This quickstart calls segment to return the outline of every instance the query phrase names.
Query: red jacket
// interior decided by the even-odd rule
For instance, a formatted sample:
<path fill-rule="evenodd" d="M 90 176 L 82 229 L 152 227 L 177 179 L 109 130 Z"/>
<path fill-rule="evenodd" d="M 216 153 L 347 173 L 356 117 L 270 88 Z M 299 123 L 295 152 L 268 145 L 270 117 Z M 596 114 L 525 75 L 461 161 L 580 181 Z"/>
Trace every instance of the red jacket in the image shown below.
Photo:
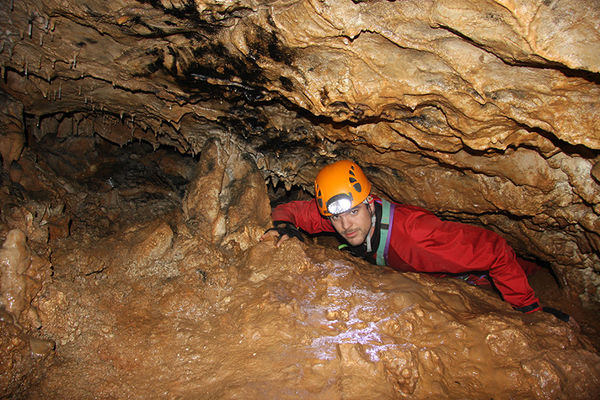
<path fill-rule="evenodd" d="M 491 231 L 478 227 L 457 222 L 443 221 L 427 210 L 414 206 L 395 204 L 387 262 L 389 266 L 401 271 L 457 274 L 483 271 L 487 272 L 504 299 L 519 311 L 530 312 L 539 310 L 538 300 L 528 282 L 525 272 L 517 260 L 515 253 L 503 238 Z M 277 206 L 272 212 L 272 221 L 287 221 L 310 234 L 322 232 L 336 232 L 329 219 L 322 217 L 314 200 L 307 201 L 295 201 Z"/>

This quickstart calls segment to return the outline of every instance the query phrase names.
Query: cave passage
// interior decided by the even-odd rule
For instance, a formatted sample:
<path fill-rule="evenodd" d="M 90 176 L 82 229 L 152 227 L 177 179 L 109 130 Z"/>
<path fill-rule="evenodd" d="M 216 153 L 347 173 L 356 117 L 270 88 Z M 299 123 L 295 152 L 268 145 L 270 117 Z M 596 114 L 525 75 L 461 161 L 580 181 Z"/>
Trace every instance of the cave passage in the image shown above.
<path fill-rule="evenodd" d="M 23 399 L 199 399 L 595 399 L 600 397 L 600 28 L 600 4 L 597 0 L 507 1 L 270 0 L 196 1 L 119 0 L 115 1 L 9 0 L 0 9 L 0 398 Z M 336 235 L 305 235 L 279 245 L 260 238 L 271 225 L 271 207 L 286 201 L 312 199 L 315 178 L 323 166 L 342 159 L 353 159 L 364 169 L 377 196 L 430 210 L 440 218 L 483 227 L 501 235 L 518 255 L 539 265 L 528 278 L 542 304 L 571 315 L 567 323 L 546 312 L 518 313 L 505 302 L 493 285 L 474 286 L 456 277 L 408 273 L 372 265 L 339 248 Z"/>
<path fill-rule="evenodd" d="M 293 239 L 280 248 L 257 240 L 269 221 L 260 219 L 260 205 L 235 200 L 253 198 L 269 211 L 271 203 L 311 198 L 301 187 L 267 186 L 261 172 L 225 145 L 209 144 L 196 158 L 141 141 L 119 146 L 96 135 L 60 138 L 49 134 L 40 142 L 29 142 L 18 162 L 3 177 L 2 206 L 4 246 L 1 253 L 3 298 L 14 297 L 2 308 L 3 396 L 14 398 L 180 398 L 405 398 L 510 397 L 518 393 L 525 397 L 548 398 L 567 391 L 576 398 L 586 398 L 596 392 L 598 322 L 594 313 L 569 299 L 546 269 L 539 270 L 530 280 L 541 301 L 570 313 L 579 322 L 579 330 L 549 315 L 524 315 L 511 310 L 491 287 L 473 287 L 460 280 L 384 270 L 336 249 L 338 241 L 332 236 L 307 237 L 303 243 Z M 224 235 L 206 215 L 221 212 L 215 199 L 226 205 Z M 254 182 L 260 182 L 253 196 L 245 189 Z M 590 384 L 567 385 L 576 376 Z"/>

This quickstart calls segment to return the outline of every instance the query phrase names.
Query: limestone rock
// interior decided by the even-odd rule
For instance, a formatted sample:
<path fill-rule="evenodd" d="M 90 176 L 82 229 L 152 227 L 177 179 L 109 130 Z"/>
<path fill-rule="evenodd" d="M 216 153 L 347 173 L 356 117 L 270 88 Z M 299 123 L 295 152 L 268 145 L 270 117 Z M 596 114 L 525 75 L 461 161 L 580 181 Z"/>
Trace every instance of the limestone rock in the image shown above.
<path fill-rule="evenodd" d="M 158 259 L 163 256 L 172 244 L 173 236 L 173 232 L 168 224 L 162 220 L 158 222 L 134 231 L 135 232 L 127 232 L 126 235 L 134 240 L 126 240 L 130 243 L 133 242 L 132 246 L 129 250 L 130 257 L 138 264 L 144 264 Z"/>
<path fill-rule="evenodd" d="M 224 262 L 206 263 L 201 277 L 194 268 L 181 269 L 179 274 L 168 276 L 124 273 L 132 261 L 128 256 L 111 261 L 103 279 L 85 278 L 96 283 L 73 285 L 64 280 L 45 292 L 42 309 L 47 332 L 57 339 L 57 353 L 69 361 L 50 365 L 43 383 L 30 389 L 29 396 L 75 398 L 91 394 L 103 397 L 135 396 L 230 398 L 387 398 L 391 399 L 470 398 L 593 398 L 600 388 L 600 357 L 576 329 L 543 312 L 527 315 L 514 311 L 494 293 L 452 278 L 439 278 L 378 268 L 332 249 L 289 240 L 277 249 L 271 241 L 261 242 L 240 253 L 234 250 Z M 198 264 L 197 254 L 212 252 L 201 240 L 176 241 L 163 257 L 163 262 L 174 256 L 181 265 Z M 185 249 L 187 256 L 177 257 Z"/>
<path fill-rule="evenodd" d="M 28 387 L 39 379 L 44 359 L 55 349 L 52 341 L 33 336 L 34 331 L 36 336 L 41 325 L 37 309 L 32 303 L 41 289 L 43 284 L 49 279 L 48 265 L 32 252 L 26 242 L 26 236 L 22 231 L 16 229 L 9 231 L 0 252 L 0 371 L 0 397 L 15 397 L 26 391 Z"/>
<path fill-rule="evenodd" d="M 262 234 L 270 222 L 270 207 L 264 179 L 252 159 L 244 155 L 232 144 L 224 145 L 217 141 L 209 141 L 203 149 L 195 173 L 195 177 L 191 183 L 184 199 L 183 208 L 186 218 L 192 222 L 202 237 L 212 243 L 216 244 L 229 245 L 234 241 L 242 250 L 246 248 Z"/>
<path fill-rule="evenodd" d="M 3 311 L 0 308 L 0 368 L 3 372 L 0 375 L 0 396 L 8 398 L 21 395 L 27 390 L 28 384 L 33 383 L 31 378 L 35 373 L 36 362 L 30 357 L 27 341 L 21 335 L 21 331 L 12 322 L 7 321 Z"/>
<path fill-rule="evenodd" d="M 21 314 L 25 309 L 31 299 L 26 299 L 26 278 L 23 274 L 29 269 L 30 263 L 30 254 L 29 249 L 25 242 L 26 238 L 23 232 L 19 230 L 13 230 L 8 233 L 6 240 L 0 252 L 0 261 L 2 268 L 0 291 L 2 298 L 2 306 L 18 320 Z"/>
<path fill-rule="evenodd" d="M 25 310 L 30 315 L 26 318 L 32 320 L 35 328 L 40 328 L 35 307 L 31 304 L 43 285 L 49 278 L 49 264 L 34 253 L 27 244 L 25 234 L 16 228 L 8 232 L 6 239 L 0 251 L 0 305 L 6 309 L 13 317 L 18 322 Z"/>

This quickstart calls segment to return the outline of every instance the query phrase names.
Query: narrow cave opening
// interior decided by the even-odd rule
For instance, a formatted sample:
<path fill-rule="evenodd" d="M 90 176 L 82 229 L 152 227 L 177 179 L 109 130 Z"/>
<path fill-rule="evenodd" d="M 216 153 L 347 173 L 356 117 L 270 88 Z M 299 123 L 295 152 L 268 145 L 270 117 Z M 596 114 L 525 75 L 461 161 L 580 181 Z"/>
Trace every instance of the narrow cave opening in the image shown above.
<path fill-rule="evenodd" d="M 566 284 L 556 273 L 549 262 L 526 253 L 521 254 L 516 250 L 517 257 L 522 260 L 527 269 L 528 280 L 541 300 L 545 303 L 549 302 L 558 309 L 565 310 L 580 321 L 581 326 L 596 347 L 600 344 L 597 339 L 600 326 L 596 321 L 597 308 L 583 305 L 569 296 L 565 296 Z M 268 186 L 271 208 L 293 201 L 310 201 L 314 200 L 314 195 L 301 186 L 293 185 L 287 188 L 281 180 L 275 187 L 270 180 Z M 326 232 L 311 234 L 300 229 L 302 236 L 313 243 L 334 248 L 347 249 L 346 242 L 337 232 Z M 439 217 L 444 220 L 479 226 L 488 229 L 495 230 L 493 225 L 482 225 L 478 219 L 469 215 L 449 213 L 439 213 Z M 500 298 L 501 294 L 495 286 L 493 281 L 480 286 L 480 289 L 489 291 Z M 464 274 L 448 275 L 441 276 L 462 279 L 467 279 Z"/>

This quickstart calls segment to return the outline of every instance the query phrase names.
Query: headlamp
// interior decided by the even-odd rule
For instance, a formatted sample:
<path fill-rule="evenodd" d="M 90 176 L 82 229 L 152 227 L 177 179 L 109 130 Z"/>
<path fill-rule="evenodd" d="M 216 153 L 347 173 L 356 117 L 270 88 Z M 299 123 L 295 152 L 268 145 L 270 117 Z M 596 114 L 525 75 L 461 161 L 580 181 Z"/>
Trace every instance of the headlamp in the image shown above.
<path fill-rule="evenodd" d="M 341 214 L 351 209 L 353 201 L 351 194 L 339 194 L 330 198 L 327 202 L 327 211 L 333 215 Z"/>

